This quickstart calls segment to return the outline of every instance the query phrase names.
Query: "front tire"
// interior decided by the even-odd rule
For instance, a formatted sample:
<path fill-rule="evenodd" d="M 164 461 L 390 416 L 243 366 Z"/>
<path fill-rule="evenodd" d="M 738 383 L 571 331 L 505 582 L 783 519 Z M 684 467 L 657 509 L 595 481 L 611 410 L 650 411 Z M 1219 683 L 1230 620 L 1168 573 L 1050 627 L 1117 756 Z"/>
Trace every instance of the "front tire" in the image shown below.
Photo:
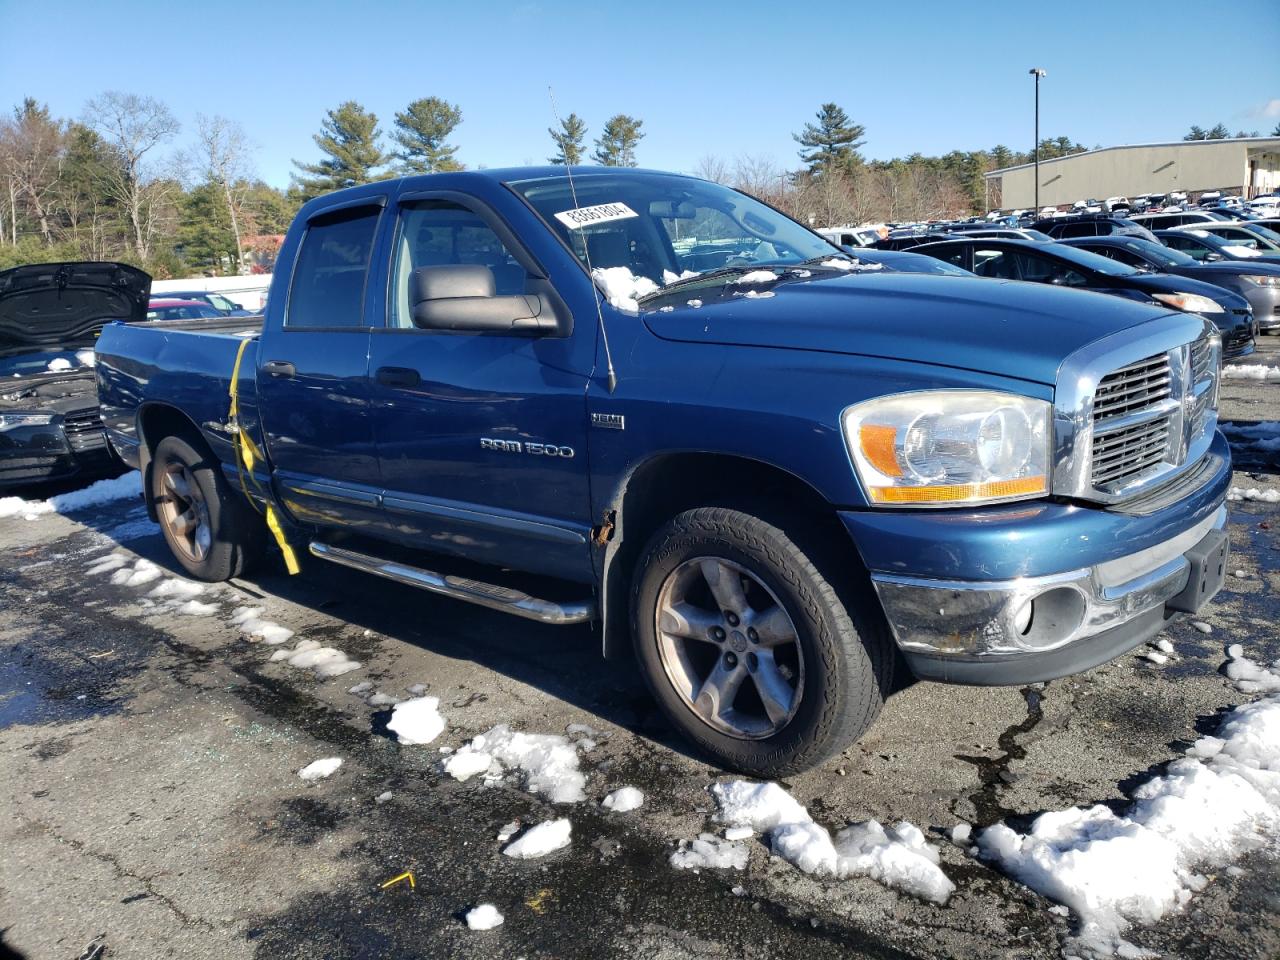
<path fill-rule="evenodd" d="M 225 581 L 246 572 L 262 555 L 264 548 L 263 525 L 244 499 L 231 489 L 214 458 L 199 451 L 182 436 L 172 435 L 162 439 L 156 447 L 150 468 L 151 493 L 164 538 L 175 558 L 192 577 L 209 582 Z"/>
<path fill-rule="evenodd" d="M 760 776 L 783 776 L 818 764 L 846 748 L 875 721 L 890 683 L 894 658 L 879 617 L 854 618 L 812 558 L 782 528 L 745 512 L 722 508 L 698 508 L 678 515 L 656 533 L 644 551 L 634 583 L 632 609 L 636 652 L 648 685 L 668 719 L 690 740 L 725 767 Z"/>

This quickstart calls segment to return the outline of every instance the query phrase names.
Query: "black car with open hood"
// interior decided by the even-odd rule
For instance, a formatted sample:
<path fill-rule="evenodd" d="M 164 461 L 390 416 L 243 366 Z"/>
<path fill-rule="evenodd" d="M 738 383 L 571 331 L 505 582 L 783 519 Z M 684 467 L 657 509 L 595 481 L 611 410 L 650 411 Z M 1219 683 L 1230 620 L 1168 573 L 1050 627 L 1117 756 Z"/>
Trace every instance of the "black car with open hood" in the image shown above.
<path fill-rule="evenodd" d="M 105 440 L 98 408 L 94 366 L 94 343 L 104 324 L 114 320 L 145 321 L 151 281 L 146 273 L 128 265 L 108 262 L 32 264 L 0 271 L 0 488 L 109 472 L 117 465 Z"/>

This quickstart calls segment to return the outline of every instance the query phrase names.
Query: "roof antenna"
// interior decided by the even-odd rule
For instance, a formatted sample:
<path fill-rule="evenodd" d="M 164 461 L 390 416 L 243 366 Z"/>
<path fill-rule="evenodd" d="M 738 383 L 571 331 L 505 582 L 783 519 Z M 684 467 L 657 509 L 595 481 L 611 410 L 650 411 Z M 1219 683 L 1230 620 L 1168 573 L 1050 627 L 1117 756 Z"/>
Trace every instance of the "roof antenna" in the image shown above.
<path fill-rule="evenodd" d="M 614 368 L 601 305 L 600 293 L 595 284 L 594 270 L 591 263 L 588 243 L 584 233 L 582 237 L 585 261 L 591 278 L 599 331 L 605 354 L 608 393 L 613 394 L 617 385 L 617 378 Z M 562 142 L 557 137 L 560 146 L 575 212 L 580 209 L 570 165 Z M 563 127 L 563 123 L 556 107 L 553 88 L 549 86 L 548 90 L 551 108 L 555 121 Z"/>

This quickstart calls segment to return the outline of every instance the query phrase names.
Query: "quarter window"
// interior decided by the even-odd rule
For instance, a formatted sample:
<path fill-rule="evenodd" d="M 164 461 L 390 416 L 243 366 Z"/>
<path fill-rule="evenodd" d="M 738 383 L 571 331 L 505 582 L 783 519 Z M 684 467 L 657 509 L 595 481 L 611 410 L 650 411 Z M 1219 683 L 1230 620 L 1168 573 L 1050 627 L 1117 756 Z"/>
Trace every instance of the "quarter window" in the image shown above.
<path fill-rule="evenodd" d="M 286 327 L 294 328 L 339 328 L 364 326 L 363 301 L 365 285 L 380 209 L 376 207 L 360 207 L 318 217 L 309 224 L 301 246 L 287 305 Z"/>

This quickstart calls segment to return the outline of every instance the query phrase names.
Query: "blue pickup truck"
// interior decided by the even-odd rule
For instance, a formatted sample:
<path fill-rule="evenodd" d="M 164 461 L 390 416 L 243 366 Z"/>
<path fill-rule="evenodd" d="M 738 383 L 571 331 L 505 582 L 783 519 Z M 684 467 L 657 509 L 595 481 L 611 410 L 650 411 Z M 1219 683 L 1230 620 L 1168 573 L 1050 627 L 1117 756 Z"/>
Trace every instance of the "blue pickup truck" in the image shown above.
<path fill-rule="evenodd" d="M 292 567 L 297 553 L 550 624 L 595 623 L 607 657 L 631 654 L 670 722 L 722 766 L 776 777 L 841 752 L 873 722 L 897 675 L 968 684 L 1023 684 L 1087 670 L 1153 638 L 1172 617 L 1200 609 L 1223 584 L 1230 452 L 1216 425 L 1221 339 L 1204 318 L 1076 290 L 976 278 L 895 274 L 861 263 L 777 211 L 733 190 L 686 176 L 604 167 L 467 171 L 365 184 L 305 204 L 284 240 L 261 329 L 247 320 L 107 326 L 98 342 L 96 373 L 109 442 L 144 474 L 147 499 L 178 562 L 194 577 L 215 581 L 239 575 L 276 544 Z"/>

